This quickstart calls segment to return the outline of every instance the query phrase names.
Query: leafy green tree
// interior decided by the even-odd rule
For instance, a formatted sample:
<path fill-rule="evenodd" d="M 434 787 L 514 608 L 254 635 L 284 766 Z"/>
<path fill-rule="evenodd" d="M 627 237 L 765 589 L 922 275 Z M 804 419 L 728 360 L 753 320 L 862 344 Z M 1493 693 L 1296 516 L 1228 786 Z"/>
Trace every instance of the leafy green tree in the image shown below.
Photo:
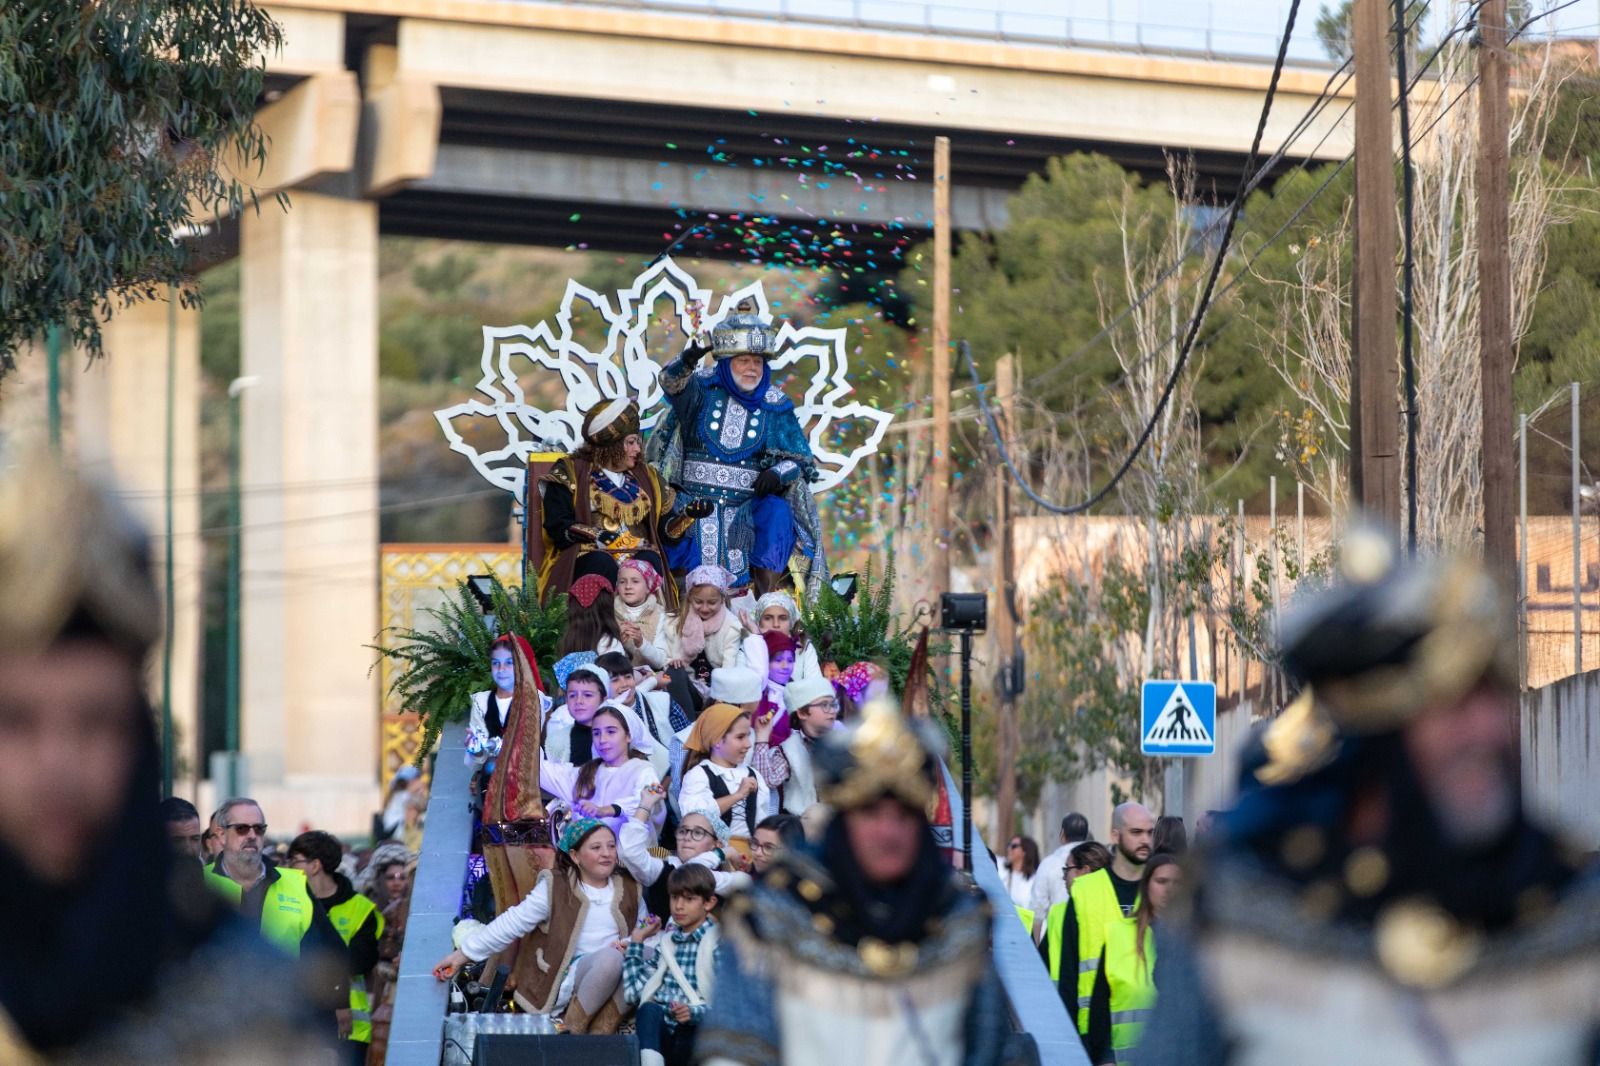
<path fill-rule="evenodd" d="M 165 286 L 178 286 L 185 305 L 197 302 L 184 233 L 215 215 L 241 210 L 248 194 L 216 165 L 222 156 L 256 167 L 265 158 L 266 142 L 253 117 L 263 83 L 266 54 L 281 46 L 280 27 L 248 0 L 124 0 L 118 3 L 68 3 L 61 0 L 12 0 L 0 6 L 0 375 L 11 367 L 15 349 L 50 325 L 64 325 L 76 344 L 97 355 L 101 346 L 99 319 L 117 302 L 153 298 Z"/>
<path fill-rule="evenodd" d="M 1342 62 L 1351 56 L 1353 45 L 1352 23 L 1354 0 L 1344 0 L 1334 6 L 1322 8 L 1315 22 L 1315 32 L 1328 58 Z M 1405 19 L 1411 28 L 1408 34 L 1409 54 L 1414 56 L 1418 53 L 1425 20 L 1430 5 L 1429 0 L 1410 0 L 1406 8 Z M 1392 5 L 1385 3 L 1386 22 L 1392 22 Z M 1393 30 L 1386 35 L 1390 39 L 1392 48 Z"/>

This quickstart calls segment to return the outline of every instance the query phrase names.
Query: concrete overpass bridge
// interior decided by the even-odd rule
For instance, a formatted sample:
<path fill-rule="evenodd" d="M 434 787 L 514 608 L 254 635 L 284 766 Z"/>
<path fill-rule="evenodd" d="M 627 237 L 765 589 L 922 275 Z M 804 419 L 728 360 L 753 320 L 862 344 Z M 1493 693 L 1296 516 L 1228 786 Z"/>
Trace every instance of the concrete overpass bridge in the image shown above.
<path fill-rule="evenodd" d="M 379 628 L 377 258 L 380 233 L 615 249 L 651 254 L 693 220 L 718 223 L 684 244 L 686 255 L 742 255 L 740 231 L 847 225 L 865 252 L 927 227 L 932 201 L 927 161 L 935 134 L 951 135 L 956 225 L 979 229 L 1003 222 L 1006 198 L 1052 154 L 1090 148 L 1154 174 L 1168 149 L 1194 153 L 1202 179 L 1231 179 L 1249 143 L 1270 69 L 1260 61 L 1155 56 L 976 37 L 653 10 L 490 0 L 272 0 L 288 43 L 269 63 L 269 90 L 259 117 L 272 142 L 264 171 L 247 175 L 262 193 L 287 192 L 288 211 L 271 203 L 215 225 L 202 242 L 211 258 L 241 257 L 242 391 L 243 746 L 249 758 L 250 787 L 280 827 L 309 822 L 340 832 L 362 833 L 377 802 L 380 748 L 370 642 Z M 108 357 L 87 372 L 75 405 L 86 465 L 103 467 L 175 547 L 174 709 L 184 743 L 197 746 L 200 624 L 199 317 L 194 310 L 147 303 L 118 313 L 107 329 Z M 1328 80 L 1325 69 L 1287 71 L 1266 141 L 1276 146 Z M 1340 158 L 1351 149 L 1349 130 L 1315 125 L 1299 143 Z M 171 419 L 174 514 L 169 526 L 161 508 Z"/>
<path fill-rule="evenodd" d="M 294 152 L 298 164 L 266 177 L 273 187 L 320 188 L 378 200 L 380 232 L 640 251 L 660 247 L 662 233 L 715 214 L 719 223 L 684 243 L 688 255 L 738 255 L 728 237 L 730 212 L 746 226 L 773 229 L 817 219 L 927 230 L 932 138 L 943 132 L 953 140 L 952 183 L 956 226 L 980 230 L 1004 223 L 1006 199 L 1051 156 L 1090 149 L 1155 177 L 1164 173 L 1166 152 L 1192 154 L 1205 195 L 1238 173 L 1269 73 L 1267 63 L 1067 48 L 1039 43 L 848 27 L 820 16 L 808 21 L 719 17 L 687 12 L 484 0 L 281 0 L 271 6 L 288 33 L 288 49 L 271 63 L 273 98 L 262 118 L 278 143 L 312 134 L 316 147 Z M 1267 139 L 1277 145 L 1327 82 L 1326 70 L 1290 70 Z M 1298 141 L 1283 165 L 1301 159 L 1330 129 L 1334 107 Z M 1339 127 L 1318 149 L 1324 158 L 1343 158 L 1351 148 L 1349 129 Z M 807 169 L 816 178 L 825 159 L 845 179 L 798 184 Z"/>

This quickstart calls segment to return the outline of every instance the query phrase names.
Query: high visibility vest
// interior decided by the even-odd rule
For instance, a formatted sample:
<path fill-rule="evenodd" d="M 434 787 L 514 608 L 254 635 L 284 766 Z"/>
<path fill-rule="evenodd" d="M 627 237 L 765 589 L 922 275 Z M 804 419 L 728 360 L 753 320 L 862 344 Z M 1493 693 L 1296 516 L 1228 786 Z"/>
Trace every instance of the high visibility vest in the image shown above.
<path fill-rule="evenodd" d="M 1033 929 L 1035 918 L 1034 911 L 1019 905 L 1015 908 L 1021 921 L 1031 938 L 1033 934 Z"/>
<path fill-rule="evenodd" d="M 299 957 L 302 939 L 313 923 L 315 904 L 303 873 L 291 868 L 276 868 L 277 878 L 267 888 L 262 908 L 260 930 L 263 938 L 292 957 Z M 233 880 L 207 866 L 204 876 L 212 889 L 237 907 L 242 902 L 243 888 Z"/>
<path fill-rule="evenodd" d="M 1144 943 L 1145 957 L 1140 961 L 1137 950 L 1137 924 L 1135 919 L 1123 918 L 1112 924 L 1107 931 L 1104 963 L 1110 995 L 1111 1042 L 1117 1064 L 1129 1062 L 1156 1001 L 1157 991 L 1153 978 L 1156 950 L 1154 929 L 1147 929 Z"/>
<path fill-rule="evenodd" d="M 383 918 L 373 902 L 365 896 L 358 893 L 338 905 L 327 908 L 329 917 L 347 945 L 372 913 L 376 915 L 376 936 L 381 937 L 383 932 Z M 364 974 L 351 976 L 349 998 L 352 1019 L 351 1042 L 371 1043 L 371 1005 Z"/>
<path fill-rule="evenodd" d="M 1108 872 L 1102 869 L 1078 877 L 1072 882 L 1069 892 L 1076 919 L 1078 943 L 1076 956 L 1078 968 L 1077 991 L 1077 1019 L 1080 1034 L 1088 1033 L 1090 1004 L 1108 929 L 1116 922 L 1124 921 L 1124 917 Z M 1064 919 L 1064 904 L 1062 918 L 1056 920 L 1058 939 Z M 1060 964 L 1054 967 L 1054 976 L 1059 982 Z"/>

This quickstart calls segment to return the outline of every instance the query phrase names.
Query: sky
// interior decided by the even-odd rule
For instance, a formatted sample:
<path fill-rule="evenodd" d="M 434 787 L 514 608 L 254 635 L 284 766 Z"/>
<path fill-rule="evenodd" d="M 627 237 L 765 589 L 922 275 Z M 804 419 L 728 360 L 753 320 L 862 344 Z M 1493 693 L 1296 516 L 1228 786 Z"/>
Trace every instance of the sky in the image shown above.
<path fill-rule="evenodd" d="M 989 34 L 998 31 L 1020 38 L 1068 38 L 1087 44 L 1109 42 L 1124 46 L 1142 46 L 1153 51 L 1192 51 L 1231 55 L 1271 57 L 1289 9 L 1288 0 L 645 0 L 646 5 L 756 13 L 803 11 L 829 18 L 921 26 L 924 20 L 944 30 Z M 1314 34 L 1315 17 L 1330 0 L 1303 0 L 1290 51 L 1291 59 L 1321 62 L 1326 58 Z M 1581 0 L 1544 20 L 1554 32 L 1595 34 L 1600 0 Z M 1459 0 L 1435 0 L 1424 39 L 1435 37 L 1448 25 L 1449 11 L 1460 6 Z M 1564 0 L 1529 0 L 1535 12 L 1555 7 Z"/>

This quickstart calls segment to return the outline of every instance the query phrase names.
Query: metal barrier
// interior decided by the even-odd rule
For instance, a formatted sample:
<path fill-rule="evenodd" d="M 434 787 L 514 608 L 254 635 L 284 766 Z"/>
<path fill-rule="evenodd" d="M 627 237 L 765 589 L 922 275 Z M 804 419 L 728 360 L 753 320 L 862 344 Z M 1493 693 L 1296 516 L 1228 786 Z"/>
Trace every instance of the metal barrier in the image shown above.
<path fill-rule="evenodd" d="M 446 729 L 435 762 L 421 852 L 417 865 L 400 965 L 393 1019 L 385 1062 L 387 1066 L 439 1066 L 442 1057 L 448 985 L 433 978 L 431 967 L 452 950 L 451 931 L 460 908 L 472 833 L 472 814 L 468 804 L 471 772 L 464 762 L 464 729 Z"/>
<path fill-rule="evenodd" d="M 1046 11 L 1005 10 L 923 0 L 553 0 L 565 6 L 595 6 L 761 20 L 976 39 L 1242 63 L 1272 63 L 1280 36 L 1257 28 L 1217 26 L 1214 4 L 1204 5 L 1205 21 L 1179 25 L 1144 18 L 1114 19 L 1109 8 L 1105 17 L 1064 15 L 1057 9 Z M 1291 44 L 1291 58 L 1297 67 L 1333 68 L 1311 35 L 1305 34 Z"/>
<path fill-rule="evenodd" d="M 999 977 L 1006 993 L 1017 1028 L 1033 1037 L 1039 1051 L 1039 1061 L 1050 1066 L 1090 1066 L 1074 1022 L 1067 1012 L 1032 939 L 1019 920 L 1016 909 L 1001 879 L 995 862 L 975 825 L 973 829 L 973 876 L 994 908 L 993 955 Z M 959 782 L 943 767 L 954 828 L 959 841 L 963 813 Z"/>

